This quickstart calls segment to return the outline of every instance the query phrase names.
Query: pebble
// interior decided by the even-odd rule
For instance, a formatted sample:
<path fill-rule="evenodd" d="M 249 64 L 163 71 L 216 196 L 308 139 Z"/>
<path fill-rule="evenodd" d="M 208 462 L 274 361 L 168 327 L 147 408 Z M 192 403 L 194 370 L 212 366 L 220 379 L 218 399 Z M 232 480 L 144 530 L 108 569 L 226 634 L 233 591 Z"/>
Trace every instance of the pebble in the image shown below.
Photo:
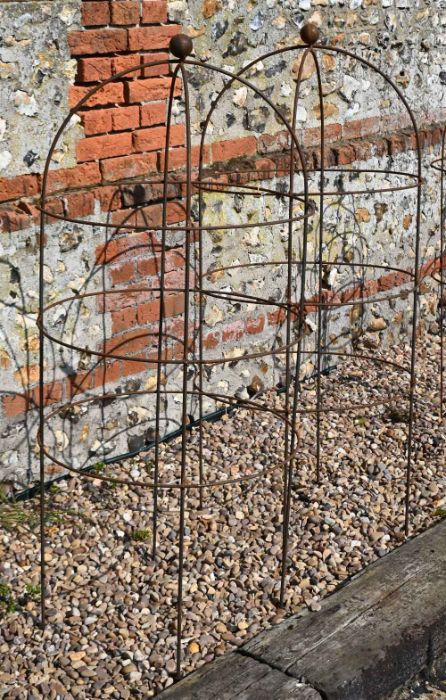
<path fill-rule="evenodd" d="M 388 393 L 404 387 L 405 378 L 398 372 L 381 372 L 378 365 L 357 362 L 339 368 L 321 381 L 325 405 L 351 401 L 366 406 L 360 414 L 332 412 L 322 414 L 323 455 L 320 485 L 315 480 L 315 413 L 304 415 L 299 420 L 301 443 L 299 463 L 294 477 L 285 609 L 277 607 L 282 551 L 282 486 L 283 422 L 271 414 L 240 409 L 204 429 L 207 478 L 212 479 L 251 475 L 259 478 L 206 491 L 203 511 L 199 511 L 197 491 L 187 493 L 183 610 L 184 674 L 246 642 L 251 636 L 302 609 L 319 610 L 322 598 L 332 592 L 340 583 L 404 541 L 404 488 L 407 409 L 402 402 L 389 406 Z M 22 690 L 39 700 L 63 695 L 69 699 L 151 697 L 174 681 L 176 670 L 176 639 L 178 543 L 178 492 L 159 493 L 160 516 L 158 526 L 156 556 L 152 558 L 151 543 L 135 541 L 131 535 L 136 530 L 152 532 L 152 495 L 149 489 L 112 488 L 99 480 L 72 478 L 51 499 L 67 512 L 48 534 L 47 560 L 49 624 L 43 634 L 34 621 L 39 598 L 25 595 L 25 586 L 38 583 L 38 533 L 19 525 L 13 533 L 1 531 L 0 579 L 9 585 L 19 608 L 6 614 L 0 627 L 1 683 L 7 690 L 7 697 L 19 697 Z M 416 459 L 410 498 L 412 534 L 431 526 L 446 503 L 445 435 L 440 426 L 434 381 L 438 368 L 439 338 L 427 337 L 419 347 L 419 405 L 414 426 Z M 160 447 L 160 466 L 165 480 L 176 478 L 182 442 L 176 440 Z M 113 467 L 115 476 L 138 472 L 140 479 L 151 475 L 151 451 Z M 195 478 L 199 431 L 192 430 L 188 454 L 189 479 Z M 301 406 L 314 407 L 315 384 L 307 379 L 300 397 Z M 271 401 L 279 411 L 283 406 L 283 395 L 255 394 L 260 384 L 250 388 L 254 400 Z M 406 349 L 386 348 L 386 358 L 403 361 Z M 366 407 L 370 398 L 384 397 L 382 406 Z M 31 500 L 22 504 L 25 511 L 33 511 L 36 502 Z"/>

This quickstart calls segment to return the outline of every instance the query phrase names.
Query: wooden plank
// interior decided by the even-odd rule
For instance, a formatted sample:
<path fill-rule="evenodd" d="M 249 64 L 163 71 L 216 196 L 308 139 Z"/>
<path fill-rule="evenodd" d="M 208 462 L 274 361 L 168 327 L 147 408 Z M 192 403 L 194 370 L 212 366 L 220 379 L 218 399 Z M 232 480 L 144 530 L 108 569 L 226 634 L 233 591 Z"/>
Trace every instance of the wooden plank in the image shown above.
<path fill-rule="evenodd" d="M 342 589 L 323 601 L 320 611 L 296 616 L 257 636 L 244 647 L 244 652 L 297 678 L 303 677 L 320 690 L 328 700 L 382 700 L 393 690 L 421 671 L 433 657 L 446 648 L 446 522 L 443 522 L 372 565 Z"/>
<path fill-rule="evenodd" d="M 233 652 L 205 666 L 157 696 L 162 700 L 321 700 L 320 695 L 311 688 L 288 676 L 238 652 Z"/>

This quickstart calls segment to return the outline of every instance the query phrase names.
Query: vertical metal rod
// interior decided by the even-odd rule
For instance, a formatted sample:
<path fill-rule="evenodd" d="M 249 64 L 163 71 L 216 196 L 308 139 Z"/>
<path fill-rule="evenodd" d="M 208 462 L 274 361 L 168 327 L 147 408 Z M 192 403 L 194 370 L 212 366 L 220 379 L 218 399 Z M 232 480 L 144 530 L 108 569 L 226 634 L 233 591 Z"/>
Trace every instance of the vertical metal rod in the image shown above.
<path fill-rule="evenodd" d="M 293 404 L 290 418 L 290 349 L 287 350 L 286 359 L 286 386 L 285 409 L 286 413 L 285 434 L 285 460 L 283 478 L 283 521 L 281 578 L 279 602 L 283 607 L 285 596 L 287 563 L 288 555 L 292 478 L 295 459 L 291 456 L 295 447 L 297 411 L 297 399 L 299 388 L 299 381 L 302 345 L 303 323 L 305 307 L 306 262 L 308 229 L 308 185 L 305 170 L 304 173 L 304 205 L 305 209 L 301 272 L 301 290 L 299 303 L 298 338 L 294 384 Z M 294 174 L 295 142 L 291 139 L 290 166 L 289 178 L 290 183 L 289 218 L 290 216 L 287 264 L 288 277 L 287 282 L 287 315 L 286 342 L 288 347 L 291 341 L 291 283 L 293 230 L 292 231 Z M 298 73 L 294 98 L 292 130 L 296 134 L 297 111 L 304 65 L 309 52 L 308 47 L 303 53 Z M 291 441 L 289 445 L 289 423 L 291 419 Z"/>
<path fill-rule="evenodd" d="M 406 477 L 405 500 L 405 514 L 404 525 L 406 538 L 410 532 L 410 495 L 412 471 L 413 440 L 414 424 L 415 395 L 416 387 L 416 354 L 417 332 L 418 308 L 420 273 L 419 269 L 420 259 L 420 243 L 421 209 L 422 170 L 421 159 L 421 150 L 418 130 L 411 110 L 408 108 L 414 127 L 416 142 L 417 166 L 418 183 L 417 188 L 417 203 L 416 226 L 415 244 L 413 305 L 412 318 L 411 349 L 410 374 L 409 405 L 408 440 L 407 451 Z"/>
<path fill-rule="evenodd" d="M 198 275 L 197 281 L 198 291 L 198 322 L 199 326 L 198 331 L 198 382 L 199 394 L 198 398 L 199 424 L 198 430 L 199 434 L 198 456 L 199 464 L 199 480 L 200 484 L 199 497 L 199 506 L 202 510 L 204 501 L 204 457 L 203 453 L 204 431 L 203 387 L 204 360 L 203 343 L 204 309 L 205 297 L 203 293 L 203 215 L 204 209 L 203 194 L 201 186 L 199 186 L 198 193 Z M 200 143 L 199 159 L 198 180 L 201 185 L 203 179 L 204 157 L 204 140 L 202 139 Z"/>
<path fill-rule="evenodd" d="M 185 293 L 183 351 L 182 418 L 181 453 L 180 500 L 179 541 L 178 592 L 177 631 L 177 647 L 176 670 L 177 677 L 181 676 L 181 649 L 182 627 L 183 590 L 184 554 L 185 504 L 187 489 L 186 471 L 187 439 L 188 433 L 187 429 L 188 417 L 187 409 L 188 395 L 188 370 L 189 336 L 190 268 L 191 234 L 192 223 L 191 218 L 191 188 L 192 176 L 191 153 L 191 131 L 189 91 L 186 71 L 184 65 L 180 63 L 183 86 L 185 107 L 187 167 L 186 188 L 186 220 L 185 243 L 185 278 L 184 283 Z"/>
<path fill-rule="evenodd" d="M 285 495 L 287 492 L 287 482 L 289 466 L 290 440 L 289 432 L 290 404 L 291 374 L 291 323 L 293 314 L 292 307 L 292 282 L 293 260 L 293 202 L 295 167 L 295 144 L 291 139 L 290 152 L 289 177 L 289 197 L 288 214 L 289 218 L 288 229 L 287 271 L 286 306 L 287 310 L 286 315 L 286 333 L 285 380 L 285 416 L 284 465 L 283 481 L 284 485 L 284 508 L 285 506 Z M 297 111 L 300 95 L 299 90 L 301 83 L 303 69 L 309 49 L 305 49 L 299 68 L 295 93 L 293 103 L 293 112 L 292 127 L 293 133 L 296 133 L 297 115 Z"/>
<path fill-rule="evenodd" d="M 45 234 L 45 214 L 41 210 L 40 221 L 39 260 L 39 316 L 40 320 L 39 329 L 39 419 L 38 430 L 40 446 L 39 457 L 39 514 L 40 536 L 40 595 L 41 625 L 43 630 L 46 625 L 46 573 L 45 550 L 45 477 L 44 430 L 45 425 L 44 414 L 44 381 L 45 361 L 43 323 L 43 310 L 45 305 L 44 296 L 44 254 L 45 244 L 44 240 Z M 45 209 L 45 197 L 48 166 L 44 172 L 41 199 L 42 209 Z"/>
<path fill-rule="evenodd" d="M 316 68 L 319 98 L 320 116 L 320 130 L 321 134 L 320 147 L 320 183 L 319 206 L 319 226 L 318 249 L 318 286 L 317 329 L 316 347 L 317 357 L 316 380 L 316 481 L 320 484 L 321 472 L 321 427 L 322 391 L 321 387 L 322 357 L 322 316 L 323 308 L 322 304 L 323 290 L 323 254 L 324 232 L 324 173 L 325 151 L 325 132 L 324 105 L 321 74 L 320 66 L 315 52 L 311 51 Z"/>
<path fill-rule="evenodd" d="M 41 618 L 40 622 L 43 629 L 46 625 L 46 604 L 47 594 L 45 553 L 46 549 L 45 532 L 46 507 L 45 494 L 45 456 L 44 452 L 45 436 L 45 383 L 44 379 L 45 369 L 45 338 L 44 331 L 45 285 L 44 274 L 46 234 L 45 226 L 46 220 L 45 210 L 49 171 L 53 154 L 60 137 L 75 111 L 71 109 L 57 132 L 49 148 L 42 177 L 42 186 L 40 200 L 41 205 L 39 239 L 39 312 L 38 316 L 39 336 L 39 396 L 38 429 L 37 437 L 39 445 L 39 518 L 40 540 L 40 585 L 41 589 L 40 598 Z"/>
<path fill-rule="evenodd" d="M 444 182 L 446 161 L 445 163 L 446 153 L 446 126 L 442 135 L 440 168 L 441 166 L 440 181 L 440 268 L 439 272 L 440 276 L 439 305 L 440 331 L 440 415 L 441 423 L 443 423 L 446 412 L 444 405 L 444 401 L 445 397 L 444 392 L 444 338 L 445 308 L 446 300 L 444 296 L 446 263 L 445 260 L 446 256 L 445 245 L 445 221 L 446 211 Z"/>
<path fill-rule="evenodd" d="M 160 288 L 159 305 L 157 361 L 156 377 L 157 381 L 156 388 L 155 416 L 154 469 L 152 536 L 152 557 L 156 557 L 157 543 L 158 505 L 159 461 L 161 405 L 161 391 L 163 339 L 163 330 L 165 314 L 164 303 L 164 285 L 166 261 L 165 256 L 167 221 L 169 152 L 174 92 L 179 70 L 177 65 L 172 76 L 169 96 L 164 154 L 163 199 L 161 243 L 159 284 Z"/>

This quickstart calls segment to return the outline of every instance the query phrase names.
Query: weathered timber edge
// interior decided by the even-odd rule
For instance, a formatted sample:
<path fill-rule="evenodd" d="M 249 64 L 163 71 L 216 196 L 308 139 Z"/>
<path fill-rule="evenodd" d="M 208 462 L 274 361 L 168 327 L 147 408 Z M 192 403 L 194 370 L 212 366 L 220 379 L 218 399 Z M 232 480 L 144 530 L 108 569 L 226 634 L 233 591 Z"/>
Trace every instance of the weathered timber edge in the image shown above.
<path fill-rule="evenodd" d="M 415 538 L 367 568 L 334 594 L 323 600 L 321 610 L 317 612 L 304 611 L 261 633 L 237 650 L 201 668 L 159 695 L 162 700 L 317 700 L 384 700 L 421 672 L 433 679 L 446 672 L 446 520 Z"/>

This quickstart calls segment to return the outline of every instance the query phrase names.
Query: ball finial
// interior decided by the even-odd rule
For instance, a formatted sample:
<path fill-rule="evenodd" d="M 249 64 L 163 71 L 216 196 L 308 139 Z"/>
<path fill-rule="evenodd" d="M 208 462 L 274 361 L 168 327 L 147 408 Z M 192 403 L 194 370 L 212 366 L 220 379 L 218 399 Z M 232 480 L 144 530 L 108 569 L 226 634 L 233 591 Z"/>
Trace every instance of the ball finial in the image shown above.
<path fill-rule="evenodd" d="M 319 28 L 315 24 L 311 23 L 307 23 L 301 28 L 300 32 L 300 36 L 303 42 L 308 45 L 313 45 L 319 40 L 320 34 Z"/>
<path fill-rule="evenodd" d="M 184 34 L 178 34 L 171 38 L 169 45 L 170 52 L 176 57 L 183 61 L 192 53 L 193 49 L 193 44 L 192 40 L 188 35 Z"/>

